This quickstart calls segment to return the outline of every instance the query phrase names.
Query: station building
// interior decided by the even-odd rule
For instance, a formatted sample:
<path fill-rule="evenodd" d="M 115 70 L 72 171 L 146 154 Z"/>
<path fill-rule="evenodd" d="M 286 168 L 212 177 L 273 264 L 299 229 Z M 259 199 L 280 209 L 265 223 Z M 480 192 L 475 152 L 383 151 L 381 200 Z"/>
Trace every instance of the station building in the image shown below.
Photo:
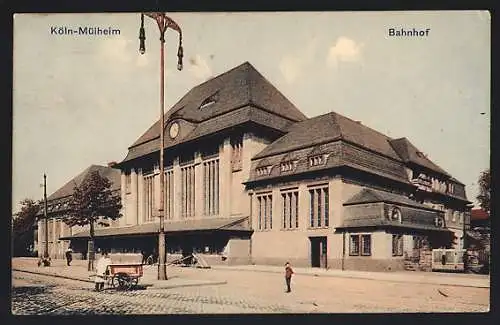
<path fill-rule="evenodd" d="M 470 210 L 464 185 L 430 160 L 406 138 L 393 139 L 362 124 L 334 112 L 310 118 L 306 116 L 249 63 L 246 62 L 193 88 L 165 114 L 165 227 L 169 260 L 184 252 L 201 253 L 209 263 L 283 265 L 286 260 L 297 266 L 367 270 L 402 270 L 404 257 L 424 245 L 433 248 L 462 248 L 465 228 L 470 218 Z M 127 156 L 112 168 L 118 170 L 123 217 L 109 227 L 96 230 L 97 246 L 120 251 L 154 251 L 157 246 L 159 189 L 159 120 L 129 147 Z M 89 231 L 80 231 L 60 237 L 71 242 L 86 241 Z M 220 256 L 224 250 L 228 257 L 223 261 Z"/>

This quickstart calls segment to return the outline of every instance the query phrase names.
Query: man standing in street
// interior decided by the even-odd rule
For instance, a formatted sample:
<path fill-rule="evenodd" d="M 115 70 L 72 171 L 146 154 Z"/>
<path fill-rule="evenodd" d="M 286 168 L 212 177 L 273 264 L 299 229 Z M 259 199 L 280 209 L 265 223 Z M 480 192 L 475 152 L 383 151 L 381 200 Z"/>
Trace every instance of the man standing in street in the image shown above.
<path fill-rule="evenodd" d="M 67 262 L 67 266 L 70 266 L 70 264 L 72 260 L 72 249 L 70 248 L 68 248 L 65 253 L 66 260 Z"/>
<path fill-rule="evenodd" d="M 104 289 L 104 285 L 107 274 L 106 274 L 108 270 L 108 266 L 111 264 L 111 260 L 106 252 L 103 249 L 102 256 L 99 260 L 98 260 L 96 268 L 95 283 L 95 291 L 100 291 Z"/>
<path fill-rule="evenodd" d="M 290 265 L 289 262 L 286 262 L 285 267 L 285 277 L 287 288 L 287 293 L 291 292 L 291 282 L 292 274 L 294 274 L 293 270 Z"/>

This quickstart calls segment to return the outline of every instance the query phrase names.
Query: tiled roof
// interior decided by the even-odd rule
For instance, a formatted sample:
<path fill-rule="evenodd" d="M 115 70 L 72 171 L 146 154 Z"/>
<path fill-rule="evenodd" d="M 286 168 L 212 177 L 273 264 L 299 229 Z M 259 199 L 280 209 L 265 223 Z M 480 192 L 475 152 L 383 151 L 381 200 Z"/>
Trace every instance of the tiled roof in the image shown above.
<path fill-rule="evenodd" d="M 277 116 L 266 111 L 251 106 L 247 106 L 238 109 L 202 122 L 194 125 L 180 120 L 180 129 L 179 134 L 173 141 L 168 135 L 168 124 L 165 130 L 165 148 L 167 149 L 176 145 L 197 139 L 210 134 L 241 124 L 251 122 L 266 126 L 283 132 L 288 129 L 293 122 Z M 155 137 L 155 139 L 134 147 L 129 148 L 129 152 L 123 162 L 129 161 L 142 156 L 158 151 L 160 139 Z"/>
<path fill-rule="evenodd" d="M 110 180 L 111 184 L 111 190 L 116 190 L 120 189 L 121 185 L 121 174 L 119 170 L 110 167 L 97 165 L 92 165 L 68 182 L 48 197 L 48 201 L 59 199 L 73 194 L 74 188 L 75 186 L 79 186 L 87 175 L 88 175 L 95 171 L 98 171 L 100 175 Z"/>
<path fill-rule="evenodd" d="M 207 121 L 215 117 L 246 106 L 257 108 L 268 112 L 275 116 L 290 122 L 302 121 L 308 118 L 249 63 L 246 62 L 193 88 L 165 114 L 165 121 L 177 118 L 196 123 Z M 130 147 L 137 146 L 141 144 L 158 138 L 159 120 L 153 125 Z M 205 108 L 200 107 L 209 98 L 214 98 L 215 102 Z"/>
<path fill-rule="evenodd" d="M 242 230 L 246 231 L 250 230 L 247 225 L 248 217 L 236 217 L 234 218 L 214 218 L 198 219 L 169 222 L 165 222 L 165 232 L 195 231 L 204 230 Z M 145 235 L 158 233 L 159 229 L 159 223 L 146 223 L 140 225 L 121 227 L 113 227 L 97 229 L 95 231 L 95 236 L 98 237 L 114 236 L 133 235 Z M 67 237 L 59 239 L 89 238 L 89 231 L 87 230 Z"/>
<path fill-rule="evenodd" d="M 396 160 L 401 160 L 389 142 L 390 138 L 370 128 L 339 114 L 334 112 L 330 112 L 304 121 L 293 124 L 290 128 L 288 133 L 278 139 L 264 149 L 253 158 L 256 159 L 306 147 L 312 147 L 316 145 L 341 139 L 350 142 L 367 149 L 372 150 Z"/>
<path fill-rule="evenodd" d="M 405 163 L 410 162 L 427 168 L 431 170 L 447 176 L 451 176 L 448 173 L 434 163 L 429 159 L 408 140 L 408 139 L 404 137 L 397 139 L 391 140 L 390 143 L 401 158 Z"/>
<path fill-rule="evenodd" d="M 438 211 L 427 206 L 419 203 L 405 196 L 393 193 L 372 189 L 365 188 L 353 196 L 344 203 L 345 206 L 350 205 L 368 203 L 382 202 L 393 203 L 397 203 L 418 208 L 427 210 Z"/>
<path fill-rule="evenodd" d="M 280 177 L 288 175 L 294 175 L 325 170 L 338 167 L 345 166 L 373 174 L 404 183 L 409 184 L 403 163 L 377 154 L 370 151 L 340 140 L 339 140 L 301 149 L 297 149 L 292 152 L 283 152 L 261 158 L 253 159 L 251 166 L 250 177 L 247 183 Z M 293 169 L 286 172 L 280 171 L 280 164 L 288 159 L 298 160 Z M 319 154 L 323 154 L 322 163 L 311 166 L 309 159 L 310 157 Z M 271 167 L 269 173 L 264 174 L 257 172 L 257 169 L 262 167 Z"/>

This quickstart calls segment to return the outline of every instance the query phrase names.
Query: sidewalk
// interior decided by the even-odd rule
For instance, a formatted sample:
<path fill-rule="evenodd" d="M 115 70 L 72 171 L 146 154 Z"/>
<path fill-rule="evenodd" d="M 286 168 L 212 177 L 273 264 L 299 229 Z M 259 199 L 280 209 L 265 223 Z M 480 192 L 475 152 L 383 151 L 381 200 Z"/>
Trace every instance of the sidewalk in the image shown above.
<path fill-rule="evenodd" d="M 433 284 L 455 286 L 485 288 L 490 288 L 490 279 L 489 275 L 482 275 L 458 273 L 447 273 L 425 272 L 412 271 L 396 272 L 369 272 L 348 270 L 309 268 L 293 267 L 295 275 L 339 277 L 358 279 L 364 279 L 384 281 L 429 284 Z M 249 265 L 227 266 L 219 265 L 215 265 L 210 268 L 217 270 L 246 271 L 276 273 L 284 273 L 284 268 L 279 266 Z"/>
<path fill-rule="evenodd" d="M 306 268 L 294 267 L 296 276 L 302 276 L 333 277 L 409 283 L 444 285 L 466 287 L 490 288 L 490 275 L 463 274 L 458 273 L 414 272 L 410 271 L 402 272 L 368 272 L 347 270 Z M 75 259 L 70 267 L 66 266 L 64 260 L 54 260 L 51 267 L 37 267 L 37 258 L 14 258 L 12 262 L 12 269 L 17 270 L 49 275 L 89 282 L 93 282 L 93 278 L 88 278 L 91 273 L 87 271 L 87 261 Z M 168 274 L 169 280 L 165 281 L 157 281 L 157 266 L 144 266 L 144 274 L 138 283 L 145 286 L 156 288 L 169 288 L 190 286 L 225 284 L 226 281 L 201 280 L 197 278 L 196 272 L 185 272 L 180 268 L 169 268 Z M 279 273 L 284 273 L 283 267 L 278 266 L 256 265 L 246 265 L 232 266 L 214 265 L 209 269 L 203 271 L 219 270 L 224 271 L 237 271 Z"/>
<path fill-rule="evenodd" d="M 37 267 L 37 258 L 16 258 L 12 260 L 12 271 L 20 271 L 30 273 L 46 275 L 62 278 L 76 280 L 90 283 L 94 283 L 94 277 L 89 277 L 95 273 L 87 271 L 87 260 L 76 260 L 72 261 L 71 266 L 67 266 L 65 260 L 53 260 L 50 267 Z M 183 287 L 226 284 L 226 281 L 221 281 L 201 280 L 184 276 L 180 274 L 177 270 L 169 270 L 169 279 L 164 281 L 157 280 L 157 266 L 144 266 L 143 271 L 143 275 L 139 280 L 139 285 L 143 287 L 154 289 L 165 289 Z"/>

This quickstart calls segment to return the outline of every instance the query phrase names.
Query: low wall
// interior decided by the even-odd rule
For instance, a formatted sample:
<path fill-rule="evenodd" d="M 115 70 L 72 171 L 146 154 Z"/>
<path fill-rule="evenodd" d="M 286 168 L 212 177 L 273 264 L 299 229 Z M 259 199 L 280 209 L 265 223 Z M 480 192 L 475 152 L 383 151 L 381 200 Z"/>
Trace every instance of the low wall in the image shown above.
<path fill-rule="evenodd" d="M 362 258 L 355 258 L 351 257 L 344 260 L 344 270 L 367 271 L 404 271 L 404 259 L 384 259 Z M 328 269 L 342 269 L 342 259 L 328 259 Z"/>

